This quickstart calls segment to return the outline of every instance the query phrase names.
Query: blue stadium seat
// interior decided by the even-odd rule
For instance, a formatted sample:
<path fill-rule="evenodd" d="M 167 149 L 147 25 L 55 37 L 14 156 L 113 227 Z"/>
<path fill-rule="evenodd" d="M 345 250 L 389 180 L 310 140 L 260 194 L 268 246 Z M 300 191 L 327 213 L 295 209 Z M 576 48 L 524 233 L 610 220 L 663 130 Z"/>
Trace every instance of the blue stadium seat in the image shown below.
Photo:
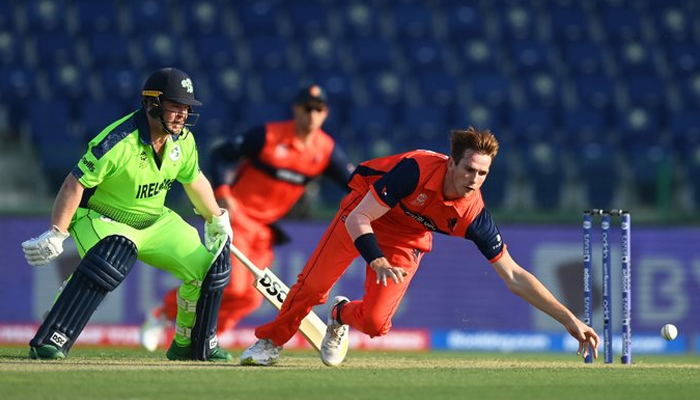
<path fill-rule="evenodd" d="M 241 120 L 245 128 L 247 129 L 270 122 L 286 120 L 292 117 L 290 105 L 276 103 L 262 103 L 258 104 L 252 103 L 245 103 L 242 107 Z"/>
<path fill-rule="evenodd" d="M 609 123 L 605 112 L 599 109 L 590 107 L 581 107 L 577 108 L 567 109 L 563 111 L 562 120 L 562 127 L 564 131 L 565 143 L 572 147 L 580 147 L 590 143 L 604 143 L 610 139 L 609 128 Z"/>
<path fill-rule="evenodd" d="M 633 188 L 639 202 L 645 205 L 655 205 L 660 199 L 659 194 L 663 180 L 670 180 L 674 166 L 671 154 L 668 148 L 656 143 L 632 143 L 628 153 L 627 161 L 631 169 L 632 175 L 634 182 Z"/>
<path fill-rule="evenodd" d="M 639 106 L 635 106 L 619 110 L 618 114 L 617 129 L 620 139 L 624 144 L 633 143 L 649 143 L 658 141 L 661 118 L 657 110 Z"/>
<path fill-rule="evenodd" d="M 542 71 L 531 74 L 520 76 L 523 86 L 524 103 L 533 106 L 550 107 L 555 108 L 561 106 L 562 100 L 562 85 L 559 79 L 554 75 L 546 71 Z"/>
<path fill-rule="evenodd" d="M 511 114 L 510 118 L 511 126 L 511 130 L 517 143 L 524 144 L 546 140 L 552 140 L 555 136 L 553 130 L 555 119 L 552 109 L 541 107 L 525 107 L 511 109 Z"/>
<path fill-rule="evenodd" d="M 349 118 L 350 126 L 353 131 L 355 141 L 364 144 L 370 141 L 374 138 L 383 137 L 391 137 L 393 134 L 394 122 L 394 118 L 392 109 L 378 104 L 362 106 L 364 105 L 355 106 L 349 110 Z"/>
<path fill-rule="evenodd" d="M 216 0 L 193 0 L 180 3 L 184 8 L 182 15 L 184 24 L 187 26 L 187 31 L 196 36 L 205 35 L 213 35 L 224 34 L 226 30 L 224 21 L 227 17 L 226 2 L 220 2 Z"/>
<path fill-rule="evenodd" d="M 669 61 L 671 69 L 677 76 L 681 76 L 695 74 L 700 68 L 700 45 L 694 42 L 676 42 L 669 45 Z"/>
<path fill-rule="evenodd" d="M 183 55 L 182 50 L 181 41 L 174 33 L 165 32 L 157 32 L 132 38 L 132 41 L 136 42 L 138 49 L 137 53 L 140 58 L 136 62 L 148 71 L 170 66 L 178 67 L 182 68 Z"/>
<path fill-rule="evenodd" d="M 140 92 L 143 82 L 140 76 L 129 66 L 114 66 L 105 68 L 99 72 L 99 80 L 102 94 L 108 98 L 131 102 L 133 103 L 134 108 L 137 108 L 140 97 Z"/>
<path fill-rule="evenodd" d="M 619 43 L 613 47 L 614 53 L 614 58 L 617 64 L 618 69 L 624 74 L 631 73 L 637 73 L 656 74 L 659 69 L 656 64 L 659 57 L 658 51 L 654 45 L 649 42 L 630 41 Z"/>
<path fill-rule="evenodd" d="M 210 147 L 217 138 L 230 138 L 234 132 L 232 132 L 232 127 L 239 118 L 234 109 L 226 102 L 214 101 L 210 101 L 205 103 L 200 107 L 195 110 L 201 114 L 195 126 L 191 128 L 195 135 L 200 158 L 208 156 L 210 152 Z"/>
<path fill-rule="evenodd" d="M 75 0 L 76 19 L 77 29 L 80 35 L 91 35 L 96 33 L 115 32 L 119 32 L 120 28 L 118 19 L 119 13 L 119 9 L 115 0 L 104 0 L 100 1 L 88 0 Z"/>
<path fill-rule="evenodd" d="M 210 78 L 210 88 L 212 97 L 218 101 L 224 101 L 239 105 L 244 100 L 248 93 L 247 85 L 248 77 L 240 68 L 231 67 L 217 68 L 210 70 L 205 70 L 205 74 Z"/>
<path fill-rule="evenodd" d="M 56 66 L 48 71 L 49 84 L 49 88 L 54 98 L 63 98 L 68 99 L 74 102 L 81 102 L 88 94 L 88 88 L 89 82 L 87 72 L 77 64 L 69 63 L 64 63 Z"/>
<path fill-rule="evenodd" d="M 536 31 L 539 24 L 535 10 L 530 6 L 528 2 L 523 2 L 518 4 L 507 6 L 495 6 L 498 31 L 499 36 L 507 41 L 512 40 L 534 39 L 536 36 Z"/>
<path fill-rule="evenodd" d="M 239 64 L 236 54 L 236 45 L 232 37 L 222 33 L 209 33 L 196 36 L 196 44 L 195 49 L 199 61 L 202 68 L 210 69 L 213 68 L 220 68 Z"/>
<path fill-rule="evenodd" d="M 442 9 L 444 17 L 444 24 L 447 40 L 455 41 L 455 43 L 461 43 L 466 38 L 482 37 L 486 35 L 486 30 L 484 26 L 484 16 L 482 12 L 476 4 L 472 2 L 459 1 L 443 2 Z"/>
<path fill-rule="evenodd" d="M 653 109 L 661 107 L 668 102 L 668 92 L 666 83 L 663 78 L 657 75 L 647 74 L 633 74 L 625 76 L 626 86 L 626 91 L 630 104 L 645 106 Z"/>
<path fill-rule="evenodd" d="M 417 78 L 420 92 L 420 98 L 428 104 L 434 104 L 443 107 L 449 107 L 453 105 L 458 101 L 459 93 L 459 82 L 457 78 L 445 72 L 431 71 L 420 73 Z"/>
<path fill-rule="evenodd" d="M 372 38 L 359 38 L 351 41 L 351 57 L 355 64 L 357 71 L 365 72 L 372 70 L 393 69 L 394 56 L 393 47 L 391 43 L 385 39 L 374 37 Z"/>
<path fill-rule="evenodd" d="M 342 36 L 350 39 L 364 37 L 376 37 L 379 32 L 379 14 L 371 4 L 359 2 L 352 2 L 339 8 L 341 22 L 343 29 Z"/>
<path fill-rule="evenodd" d="M 682 107 L 695 108 L 700 108 L 700 74 L 696 74 L 692 75 L 675 78 L 674 81 L 678 88 L 679 99 Z"/>
<path fill-rule="evenodd" d="M 502 109 L 490 107 L 483 105 L 474 103 L 466 105 L 459 103 L 455 106 L 453 127 L 464 129 L 470 126 L 480 129 L 488 129 L 496 135 L 502 145 L 510 139 L 506 132 L 504 127 L 508 125 L 508 115 L 502 112 Z"/>
<path fill-rule="evenodd" d="M 494 71 L 499 71 L 503 69 L 505 65 L 499 43 L 476 38 L 469 39 L 464 42 L 457 45 L 457 53 L 460 64 L 466 73 L 482 73 Z"/>
<path fill-rule="evenodd" d="M 486 205 L 489 209 L 497 209 L 504 206 L 507 197 L 510 184 L 510 180 L 513 175 L 510 162 L 512 151 L 508 143 L 502 140 L 498 132 L 494 132 L 499 140 L 499 149 L 497 157 L 493 161 L 486 179 L 481 189 L 482 194 Z"/>
<path fill-rule="evenodd" d="M 87 142 L 97 135 L 106 127 L 113 122 L 127 114 L 118 103 L 109 99 L 97 100 L 93 100 L 85 101 L 79 104 L 78 117 L 78 121 L 81 128 L 82 136 Z"/>
<path fill-rule="evenodd" d="M 12 31 L 0 31 L 0 65 L 10 65 L 22 63 L 26 63 L 25 56 L 26 51 L 24 51 L 24 41 L 20 35 Z"/>
<path fill-rule="evenodd" d="M 556 209 L 560 204 L 562 188 L 565 181 L 563 162 L 563 157 L 561 149 L 553 145 L 548 141 L 538 141 L 530 144 L 525 148 L 524 155 L 524 164 L 525 174 L 528 178 L 532 187 L 536 208 L 542 210 L 549 210 Z"/>
<path fill-rule="evenodd" d="M 596 43 L 585 41 L 579 41 L 581 42 L 569 43 L 564 47 L 563 54 L 563 59 L 564 63 L 573 74 L 582 75 L 602 74 L 604 71 L 604 48 Z"/>
<path fill-rule="evenodd" d="M 589 18 L 587 13 L 584 8 L 580 6 L 577 2 L 573 2 L 564 6 L 557 6 L 555 5 L 548 7 L 549 13 L 549 23 L 551 31 L 550 36 L 552 41 L 561 42 L 566 42 L 568 46 L 571 42 L 578 42 L 590 39 L 589 24 Z"/>
<path fill-rule="evenodd" d="M 27 31 L 36 34 L 47 32 L 67 32 L 67 13 L 64 11 L 68 8 L 65 0 L 29 0 L 21 3 L 26 10 L 26 27 Z"/>
<path fill-rule="evenodd" d="M 656 30 L 658 38 L 665 42 L 671 40 L 679 42 L 691 41 L 693 36 L 693 18 L 691 13 L 689 13 L 680 6 L 669 5 L 658 10 L 653 10 L 650 14 L 654 22 L 653 26 Z"/>
<path fill-rule="evenodd" d="M 266 69 L 274 69 L 287 67 L 289 65 L 287 52 L 288 46 L 283 38 L 276 36 L 254 36 L 247 39 L 251 64 L 251 69 L 255 70 Z"/>
<path fill-rule="evenodd" d="M 426 148 L 436 151 L 445 151 L 449 143 L 449 128 L 447 123 L 444 108 L 432 105 L 426 105 L 424 106 L 413 106 L 403 107 L 400 114 L 400 124 L 406 133 L 406 137 L 414 147 Z"/>
<path fill-rule="evenodd" d="M 669 117 L 668 127 L 673 139 L 673 141 L 680 153 L 686 148 L 692 147 L 700 145 L 700 114 L 695 107 L 674 112 Z"/>
<path fill-rule="evenodd" d="M 322 36 L 327 34 L 329 30 L 329 20 L 330 22 L 329 10 L 326 4 L 318 2 L 306 1 L 289 2 L 285 7 L 287 9 L 292 28 L 295 36 L 299 38 L 317 36 Z"/>
<path fill-rule="evenodd" d="M 14 4 L 8 1 L 0 2 L 0 27 L 2 27 L 9 32 L 15 32 L 17 29 L 17 17 Z"/>
<path fill-rule="evenodd" d="M 31 68 L 22 64 L 16 64 L 14 65 L 0 65 L 0 91 L 4 103 L 7 108 L 9 124 L 13 131 L 18 132 L 26 117 L 26 114 L 29 103 L 35 100 L 37 92 L 37 73 Z"/>
<path fill-rule="evenodd" d="M 391 20 L 393 24 L 394 33 L 400 38 L 424 38 L 432 36 L 432 8 L 424 4 L 416 3 L 403 4 L 399 3 L 391 6 Z"/>
<path fill-rule="evenodd" d="M 396 105 L 404 101 L 406 95 L 405 88 L 405 78 L 391 70 L 368 72 L 364 74 L 365 78 L 365 89 L 370 100 L 373 104 Z"/>
<path fill-rule="evenodd" d="M 278 102 L 282 104 L 287 104 L 291 105 L 300 87 L 300 77 L 296 72 L 286 69 L 280 69 L 276 70 L 261 71 L 259 75 L 263 92 L 267 101 L 272 102 Z"/>
<path fill-rule="evenodd" d="M 90 65 L 97 69 L 102 68 L 108 65 L 122 65 L 130 63 L 129 41 L 127 37 L 114 31 L 109 32 L 93 33 L 86 37 L 90 53 L 91 60 Z"/>
<path fill-rule="evenodd" d="M 615 147 L 598 143 L 590 143 L 576 148 L 577 151 L 573 158 L 577 165 L 578 176 L 584 187 L 588 203 L 591 208 L 610 208 L 617 192 L 619 188 L 619 169 L 615 157 L 618 152 Z"/>
<path fill-rule="evenodd" d="M 486 73 L 475 74 L 470 77 L 470 88 L 472 100 L 493 107 L 502 107 L 509 100 L 512 89 L 510 80 L 506 76 L 496 72 Z"/>
<path fill-rule="evenodd" d="M 342 66 L 340 47 L 330 38 L 322 35 L 310 37 L 302 41 L 300 48 L 300 55 L 306 71 L 311 74 L 314 74 L 323 71 L 339 70 Z"/>
<path fill-rule="evenodd" d="M 606 35 L 611 42 L 637 40 L 642 38 L 642 18 L 639 12 L 634 7 L 609 7 L 602 10 L 602 24 Z"/>
<path fill-rule="evenodd" d="M 410 68 L 414 71 L 424 71 L 429 70 L 438 71 L 445 70 L 444 53 L 444 44 L 435 39 L 427 38 L 429 39 L 410 39 L 404 40 L 401 44 L 403 48 L 403 52 Z"/>
<path fill-rule="evenodd" d="M 172 25 L 170 20 L 171 10 L 168 6 L 165 0 L 128 0 L 127 7 L 127 19 L 129 23 L 130 31 L 138 35 L 143 34 L 153 34 L 159 32 L 173 32 Z"/>
<path fill-rule="evenodd" d="M 77 48 L 75 40 L 70 34 L 62 31 L 44 32 L 40 33 L 35 36 L 35 46 L 38 64 L 46 68 L 51 67 L 57 64 L 78 61 L 83 61 L 78 56 Z"/>
<path fill-rule="evenodd" d="M 237 20 L 246 36 L 275 36 L 279 34 L 277 18 L 276 7 L 273 1 L 263 0 L 254 0 L 243 2 L 238 8 L 239 15 Z"/>
<path fill-rule="evenodd" d="M 600 109 L 606 109 L 614 103 L 615 99 L 615 80 L 604 75 L 597 74 L 595 75 L 588 75 L 575 77 L 574 83 L 578 100 L 582 106 L 588 106 Z"/>
<path fill-rule="evenodd" d="M 532 40 L 513 40 L 510 44 L 513 64 L 519 73 L 528 73 L 540 71 L 546 71 L 551 69 L 553 60 L 552 47 L 550 43 Z"/>

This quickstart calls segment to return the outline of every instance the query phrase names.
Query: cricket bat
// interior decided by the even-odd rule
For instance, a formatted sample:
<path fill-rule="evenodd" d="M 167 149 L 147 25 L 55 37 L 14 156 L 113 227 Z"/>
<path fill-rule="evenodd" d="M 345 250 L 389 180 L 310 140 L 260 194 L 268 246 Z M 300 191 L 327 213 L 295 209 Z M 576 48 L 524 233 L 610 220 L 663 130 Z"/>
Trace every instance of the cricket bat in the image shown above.
<path fill-rule="evenodd" d="M 267 268 L 261 270 L 256 266 L 237 248 L 231 243 L 230 251 L 255 277 L 254 287 L 273 305 L 279 310 L 281 308 L 289 289 L 282 280 L 281 280 Z M 327 327 L 325 323 L 319 318 L 317 314 L 312 311 L 304 318 L 300 326 L 300 331 L 307 340 L 319 353 L 321 348 L 321 343 L 325 335 Z"/>

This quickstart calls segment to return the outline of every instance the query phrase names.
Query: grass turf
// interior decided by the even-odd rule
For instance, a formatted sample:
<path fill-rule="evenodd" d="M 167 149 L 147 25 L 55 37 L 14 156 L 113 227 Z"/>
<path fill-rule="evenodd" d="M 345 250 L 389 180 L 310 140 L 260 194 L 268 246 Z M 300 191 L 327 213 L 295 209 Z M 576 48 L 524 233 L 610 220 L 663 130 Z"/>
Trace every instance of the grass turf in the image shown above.
<path fill-rule="evenodd" d="M 592 365 L 584 365 L 576 355 L 546 354 L 496 354 L 449 352 L 411 353 L 350 351 L 345 363 L 339 368 L 326 368 L 314 352 L 284 351 L 279 365 L 271 367 L 244 367 L 232 363 L 172 362 L 165 359 L 163 351 L 152 353 L 132 348 L 74 348 L 68 359 L 57 361 L 37 361 L 26 358 L 27 347 L 0 347 L 0 397 L 5 400 L 14 399 L 169 399 L 205 400 L 220 399 L 340 400 L 347 399 L 515 399 L 519 400 L 536 399 L 697 399 L 700 392 L 700 358 L 636 356 L 632 366 L 617 364 L 607 365 L 599 361 Z M 236 359 L 241 351 L 233 351 Z"/>

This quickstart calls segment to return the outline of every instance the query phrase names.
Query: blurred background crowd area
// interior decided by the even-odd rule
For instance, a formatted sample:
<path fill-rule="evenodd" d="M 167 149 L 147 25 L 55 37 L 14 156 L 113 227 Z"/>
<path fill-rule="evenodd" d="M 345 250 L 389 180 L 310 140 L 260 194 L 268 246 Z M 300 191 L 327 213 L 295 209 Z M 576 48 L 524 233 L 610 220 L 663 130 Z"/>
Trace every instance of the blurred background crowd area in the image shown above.
<path fill-rule="evenodd" d="M 352 162 L 420 147 L 448 153 L 448 130 L 472 125 L 493 130 L 503 145 L 484 188 L 489 208 L 513 219 L 577 219 L 584 208 L 626 207 L 649 222 L 690 222 L 700 207 L 700 73 L 700 2 L 684 0 L 423 0 L 239 0 L 1 0 L 0 5 L 0 167 L 0 211 L 13 212 L 47 210 L 61 182 L 85 148 L 87 141 L 113 120 L 139 107 L 141 85 L 151 71 L 166 66 L 180 67 L 192 76 L 197 96 L 204 104 L 195 132 L 204 166 L 212 144 L 262 122 L 290 118 L 292 97 L 303 84 L 318 83 L 328 90 L 331 114 L 323 128 L 340 142 Z M 312 216 L 319 216 L 320 210 L 333 210 L 341 193 L 329 185 L 312 185 L 306 198 Z M 180 189 L 168 200 L 176 205 L 185 202 Z"/>

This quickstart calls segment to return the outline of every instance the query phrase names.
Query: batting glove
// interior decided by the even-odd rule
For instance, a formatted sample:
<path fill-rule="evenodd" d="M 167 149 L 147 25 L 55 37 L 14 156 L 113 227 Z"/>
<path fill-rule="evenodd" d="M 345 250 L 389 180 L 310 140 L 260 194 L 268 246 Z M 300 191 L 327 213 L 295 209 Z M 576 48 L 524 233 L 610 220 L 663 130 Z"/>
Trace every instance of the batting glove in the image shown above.
<path fill-rule="evenodd" d="M 22 243 L 23 251 L 26 259 L 29 264 L 33 266 L 41 266 L 47 264 L 63 252 L 63 243 L 70 235 L 61 231 L 54 225 L 52 228 L 41 235 L 37 238 L 33 238 Z"/>
<path fill-rule="evenodd" d="M 226 235 L 233 241 L 233 233 L 228 211 L 221 208 L 222 214 L 218 216 L 213 216 L 211 222 L 205 222 L 205 245 L 208 250 L 212 251 L 216 246 L 217 238 L 221 235 Z"/>

